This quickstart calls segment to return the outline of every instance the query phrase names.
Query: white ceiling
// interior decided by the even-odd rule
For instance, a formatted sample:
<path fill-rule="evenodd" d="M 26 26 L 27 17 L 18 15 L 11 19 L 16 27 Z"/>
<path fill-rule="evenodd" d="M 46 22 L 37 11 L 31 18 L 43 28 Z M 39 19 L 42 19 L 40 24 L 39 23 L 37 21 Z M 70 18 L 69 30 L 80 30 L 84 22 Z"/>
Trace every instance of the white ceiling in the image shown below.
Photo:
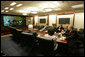
<path fill-rule="evenodd" d="M 54 10 L 50 12 L 45 12 L 46 13 L 55 13 L 59 12 L 72 11 L 77 11 L 75 10 L 80 11 L 82 11 L 83 10 L 84 12 L 84 7 L 80 8 L 75 8 L 74 10 L 71 6 L 80 4 L 84 4 L 84 1 L 1 1 L 1 10 L 4 10 L 5 7 L 13 8 L 15 9 L 10 11 L 8 8 L 9 13 L 8 11 L 7 13 L 5 12 L 1 12 L 1 14 L 9 14 L 18 15 L 22 15 L 22 13 L 22 12 L 19 11 L 25 11 L 23 12 L 24 14 L 25 12 L 29 15 L 30 14 L 29 11 L 35 10 L 35 8 L 30 10 L 27 8 L 31 7 L 35 7 L 38 8 L 37 11 L 38 9 L 38 14 L 44 14 L 44 12 L 43 13 L 42 10 L 44 10 L 44 8 L 47 8 L 54 7 L 54 9 L 62 8 L 61 9 L 63 10 Z M 10 6 L 10 5 L 12 2 L 16 2 L 17 4 L 14 6 Z M 20 3 L 23 4 L 22 6 L 18 7 L 15 6 Z M 41 10 L 40 12 L 39 10 L 40 9 Z M 32 13 L 31 15 L 33 15 Z M 57 5 L 57 3 L 58 3 L 58 4 Z M 5 9 L 5 11 L 6 11 L 6 10 Z"/>

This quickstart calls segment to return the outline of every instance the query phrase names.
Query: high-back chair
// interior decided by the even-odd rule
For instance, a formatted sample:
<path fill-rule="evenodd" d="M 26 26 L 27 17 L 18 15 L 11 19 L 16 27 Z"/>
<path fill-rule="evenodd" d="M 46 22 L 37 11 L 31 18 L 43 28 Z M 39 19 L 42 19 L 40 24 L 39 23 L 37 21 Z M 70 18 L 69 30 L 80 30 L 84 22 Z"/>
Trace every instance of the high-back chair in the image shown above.
<path fill-rule="evenodd" d="M 25 45 L 29 47 L 35 47 L 35 41 L 36 37 L 35 39 L 33 33 L 30 33 L 22 32 L 22 39 L 21 37 L 23 45 Z"/>
<path fill-rule="evenodd" d="M 47 56 L 51 56 L 52 54 L 52 57 L 55 53 L 54 54 L 55 50 L 54 47 L 55 49 L 54 41 L 52 40 L 43 39 L 43 37 L 38 37 L 39 47 L 40 53 L 41 53 Z"/>

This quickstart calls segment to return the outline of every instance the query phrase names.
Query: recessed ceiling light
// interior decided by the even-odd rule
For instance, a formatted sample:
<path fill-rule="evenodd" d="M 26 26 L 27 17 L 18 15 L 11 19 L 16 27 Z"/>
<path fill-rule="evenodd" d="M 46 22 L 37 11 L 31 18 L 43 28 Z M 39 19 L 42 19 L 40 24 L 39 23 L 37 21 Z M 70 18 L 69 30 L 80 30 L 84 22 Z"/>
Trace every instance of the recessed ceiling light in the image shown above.
<path fill-rule="evenodd" d="M 53 10 L 63 10 L 60 8 L 56 9 Z"/>
<path fill-rule="evenodd" d="M 45 11 L 48 11 L 46 12 L 51 11 L 52 11 L 52 9 L 45 9 Z"/>
<path fill-rule="evenodd" d="M 17 3 L 15 2 L 14 2 L 9 5 L 12 6 L 13 6 Z"/>
<path fill-rule="evenodd" d="M 30 13 L 36 14 L 38 12 L 32 12 Z"/>
<path fill-rule="evenodd" d="M 20 4 L 16 5 L 16 7 L 19 7 L 23 5 L 24 4 Z"/>
<path fill-rule="evenodd" d="M 27 10 L 30 11 L 41 11 L 41 9 L 37 7 L 28 7 Z"/>
<path fill-rule="evenodd" d="M 41 12 L 45 12 L 47 11 L 43 11 Z"/>
<path fill-rule="evenodd" d="M 27 13 L 23 13 L 23 15 L 27 15 Z"/>
<path fill-rule="evenodd" d="M 10 11 L 6 11 L 4 12 L 8 12 Z"/>
<path fill-rule="evenodd" d="M 9 7 L 5 7 L 5 9 L 9 9 Z"/>
<path fill-rule="evenodd" d="M 4 12 L 4 10 L 1 10 L 1 12 Z"/>
<path fill-rule="evenodd" d="M 72 8 L 79 8 L 84 6 L 84 4 L 81 4 L 77 5 L 73 5 Z"/>
<path fill-rule="evenodd" d="M 10 8 L 10 10 L 13 10 L 15 8 Z"/>

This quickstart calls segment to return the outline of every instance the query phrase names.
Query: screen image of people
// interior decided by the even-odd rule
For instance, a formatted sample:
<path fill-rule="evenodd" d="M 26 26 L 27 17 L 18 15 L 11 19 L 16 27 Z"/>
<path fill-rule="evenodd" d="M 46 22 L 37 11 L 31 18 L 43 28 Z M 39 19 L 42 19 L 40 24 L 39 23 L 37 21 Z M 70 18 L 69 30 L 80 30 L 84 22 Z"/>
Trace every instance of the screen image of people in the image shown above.
<path fill-rule="evenodd" d="M 19 26 L 23 25 L 23 21 L 25 18 L 24 17 L 16 16 L 3 16 L 4 27 L 5 26 L 15 26 L 19 25 Z"/>

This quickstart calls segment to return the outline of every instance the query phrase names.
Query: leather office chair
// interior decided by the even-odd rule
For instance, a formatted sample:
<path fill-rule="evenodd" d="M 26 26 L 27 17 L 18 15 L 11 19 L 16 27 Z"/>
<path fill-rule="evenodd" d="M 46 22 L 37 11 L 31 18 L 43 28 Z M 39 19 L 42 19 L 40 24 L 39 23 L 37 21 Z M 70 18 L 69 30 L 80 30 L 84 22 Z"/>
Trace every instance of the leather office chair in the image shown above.
<path fill-rule="evenodd" d="M 16 34 L 15 32 L 16 36 L 16 38 L 15 36 L 17 43 L 19 43 L 21 42 L 22 34 L 21 35 L 22 31 L 23 30 L 18 29 L 16 29 Z"/>
<path fill-rule="evenodd" d="M 84 29 L 79 29 L 79 32 L 77 32 L 81 34 L 84 33 Z"/>
<path fill-rule="evenodd" d="M 58 45 L 57 43 L 55 47 L 54 42 L 55 41 L 51 40 L 43 39 L 43 37 L 38 37 L 39 45 L 39 49 L 40 53 L 44 54 L 42 55 L 50 56 L 54 56 L 55 54 L 56 49 L 57 50 Z"/>
<path fill-rule="evenodd" d="M 14 27 L 9 27 L 10 29 L 11 34 L 12 32 L 13 38 L 11 39 L 15 40 L 16 36 L 16 28 Z"/>
<path fill-rule="evenodd" d="M 22 34 L 22 39 L 21 37 L 22 41 L 21 40 L 22 44 L 23 45 L 28 47 L 32 47 L 32 48 L 36 46 L 36 39 L 35 41 L 36 37 L 34 36 L 37 36 L 32 34 L 34 33 L 30 33 L 22 32 L 21 36 Z M 35 38 L 34 39 L 34 37 L 35 37 Z"/>

